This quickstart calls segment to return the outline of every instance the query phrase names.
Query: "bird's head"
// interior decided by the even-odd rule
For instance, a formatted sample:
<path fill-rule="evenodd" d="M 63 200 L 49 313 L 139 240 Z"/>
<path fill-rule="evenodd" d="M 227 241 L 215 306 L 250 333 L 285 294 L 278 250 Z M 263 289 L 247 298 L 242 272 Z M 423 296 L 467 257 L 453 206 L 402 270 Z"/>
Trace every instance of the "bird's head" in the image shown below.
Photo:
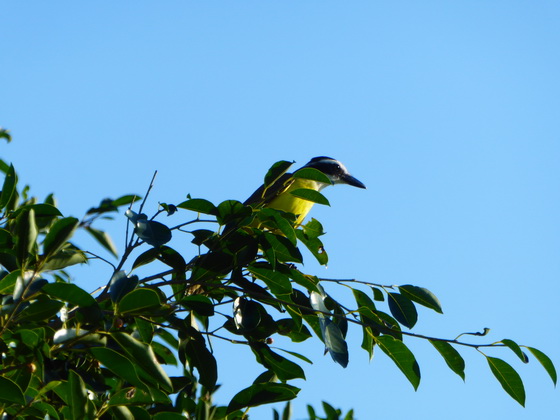
<path fill-rule="evenodd" d="M 333 184 L 347 184 L 356 187 L 365 189 L 366 187 L 363 183 L 351 175 L 343 164 L 335 159 L 324 156 L 320 156 L 312 159 L 303 167 L 315 168 L 323 173 L 330 179 Z"/>

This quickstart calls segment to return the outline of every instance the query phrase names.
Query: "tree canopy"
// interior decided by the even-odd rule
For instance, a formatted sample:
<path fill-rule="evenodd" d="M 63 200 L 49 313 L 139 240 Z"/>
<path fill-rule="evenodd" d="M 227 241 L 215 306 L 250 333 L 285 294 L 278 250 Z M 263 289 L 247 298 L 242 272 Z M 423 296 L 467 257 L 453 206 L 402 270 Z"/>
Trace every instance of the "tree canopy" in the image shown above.
<path fill-rule="evenodd" d="M 540 350 L 508 339 L 482 343 L 487 332 L 459 333 L 452 339 L 425 336 L 412 332 L 418 321 L 418 305 L 442 314 L 441 303 L 432 292 L 418 285 L 385 285 L 354 279 L 327 279 L 303 271 L 302 246 L 321 264 L 328 263 L 328 255 L 322 243 L 323 227 L 315 218 L 298 227 L 292 214 L 230 200 L 215 204 L 203 198 L 188 197 L 178 204 L 162 203 L 151 213 L 144 208 L 152 184 L 143 198 L 134 194 L 104 199 L 79 219 L 64 215 L 52 194 L 42 200 L 31 195 L 29 186 L 20 187 L 14 165 L 0 160 L 4 180 L 0 197 L 1 224 L 0 231 L 0 345 L 2 356 L 0 368 L 0 413 L 17 418 L 136 418 L 247 419 L 251 407 L 296 399 L 299 389 L 289 382 L 305 376 L 305 365 L 311 360 L 296 351 L 299 343 L 309 339 L 321 341 L 334 362 L 346 368 L 352 349 L 346 339 L 350 327 L 362 331 L 361 348 L 371 359 L 376 348 L 388 356 L 416 390 L 421 382 L 420 365 L 405 341 L 414 339 L 430 341 L 452 372 L 465 379 L 465 363 L 459 349 L 478 351 L 501 386 L 518 404 L 525 405 L 525 390 L 521 377 L 510 363 L 486 353 L 488 347 L 514 353 L 522 364 L 536 358 L 556 385 L 557 377 L 553 362 Z M 211 395 L 219 388 L 220 361 L 214 356 L 213 345 L 245 345 L 263 369 L 250 386 L 240 390 L 230 401 L 214 402 Z M 74 284 L 68 267 L 93 261 L 110 264 L 112 274 L 99 290 L 85 290 Z M 125 251 L 119 256 L 108 234 L 96 226 L 99 219 L 116 216 L 128 218 Z M 95 249 L 84 249 L 73 241 L 76 230 L 86 231 L 97 243 L 115 257 L 115 263 L 100 257 Z M 265 187 L 287 171 L 291 163 L 283 161 L 274 164 L 264 178 Z M 189 254 L 168 246 L 172 236 L 180 236 L 193 245 Z M 350 289 L 354 299 L 351 306 L 337 299 L 336 288 Z M 326 402 L 322 406 L 326 420 L 341 418 L 342 413 Z M 299 191 L 300 196 L 320 204 L 329 204 L 320 193 Z M 289 338 L 292 344 L 288 349 L 273 346 L 276 334 Z M 166 366 L 180 366 L 182 375 L 171 376 Z M 308 170 L 298 176 L 315 179 L 322 174 Z M 323 415 L 308 406 L 309 419 L 320 419 Z M 282 414 L 274 412 L 274 418 L 290 418 L 289 404 Z M 0 138 L 10 141 L 10 134 L 2 129 Z M 354 418 L 351 410 L 344 418 Z"/>

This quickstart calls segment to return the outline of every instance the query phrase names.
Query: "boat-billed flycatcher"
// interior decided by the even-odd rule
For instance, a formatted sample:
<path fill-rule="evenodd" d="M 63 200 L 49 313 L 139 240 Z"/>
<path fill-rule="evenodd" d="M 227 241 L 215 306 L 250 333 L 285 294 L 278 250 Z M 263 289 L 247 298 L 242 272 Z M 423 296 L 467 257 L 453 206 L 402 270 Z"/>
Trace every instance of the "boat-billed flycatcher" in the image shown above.
<path fill-rule="evenodd" d="M 365 189 L 366 187 L 363 183 L 351 175 L 342 163 L 332 158 L 323 156 L 319 156 L 312 159 L 299 170 L 306 168 L 313 168 L 318 170 L 324 174 L 331 182 L 330 184 L 303 178 L 297 178 L 293 177 L 293 173 L 285 173 L 265 190 L 264 185 L 260 186 L 243 204 L 261 208 L 266 207 L 271 208 L 295 214 L 297 216 L 296 225 L 301 224 L 314 204 L 314 202 L 292 195 L 291 192 L 300 189 L 308 189 L 319 191 L 330 185 L 339 184 L 347 184 L 356 187 Z"/>

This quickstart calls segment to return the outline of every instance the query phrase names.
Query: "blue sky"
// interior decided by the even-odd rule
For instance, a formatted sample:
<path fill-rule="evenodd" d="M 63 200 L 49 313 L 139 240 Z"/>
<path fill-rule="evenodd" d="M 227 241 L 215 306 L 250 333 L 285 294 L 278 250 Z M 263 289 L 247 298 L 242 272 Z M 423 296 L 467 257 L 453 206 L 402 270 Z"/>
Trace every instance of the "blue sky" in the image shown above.
<path fill-rule="evenodd" d="M 560 5 L 552 1 L 437 2 L 310 1 L 304 2 L 167 2 L 125 1 L 112 4 L 60 2 L 55 5 L 34 1 L 0 5 L 3 23 L 0 38 L 0 124 L 12 131 L 14 142 L 3 146 L 2 158 L 13 162 L 22 179 L 41 198 L 54 190 L 64 214 L 79 216 L 106 196 L 116 197 L 133 191 L 143 194 L 154 170 L 159 172 L 151 203 L 154 212 L 158 201 L 179 203 L 188 193 L 217 202 L 232 198 L 242 201 L 257 187 L 271 163 L 283 159 L 303 164 L 312 156 L 325 155 L 339 159 L 368 187 L 367 191 L 341 186 L 324 191 L 333 207 L 314 207 L 312 215 L 322 221 L 328 233 L 324 240 L 331 259 L 327 270 L 308 261 L 305 270 L 324 277 L 353 278 L 385 284 L 414 284 L 430 288 L 442 301 L 444 316 L 421 310 L 416 332 L 450 338 L 461 332 L 493 329 L 486 342 L 508 338 L 539 348 L 560 364 L 559 306 L 560 250 L 559 129 Z M 398 419 L 408 417 L 438 419 L 506 418 L 513 419 L 549 418 L 560 412 L 560 398 L 537 361 L 522 366 L 507 351 L 491 353 L 515 365 L 525 382 L 528 407 L 522 408 L 502 391 L 479 354 L 471 349 L 460 350 L 467 363 L 466 384 L 453 374 L 428 343 L 406 340 L 418 359 L 424 376 L 416 393 L 389 359 L 378 351 L 370 364 L 360 348 L 358 330 L 351 337 L 350 366 L 344 370 L 323 355 L 319 342 L 291 347 L 314 360 L 294 409 L 294 418 L 304 418 L 306 402 L 318 407 L 322 399 L 346 410 L 353 407 L 359 419 Z M 224 385 L 217 397 L 222 404 L 259 374 L 247 349 L 217 346 L 218 357 L 235 366 L 219 372 Z M 81 285 L 104 283 L 108 268 L 95 265 L 96 275 L 87 270 L 76 274 Z M 122 250 L 124 219 L 105 224 Z M 271 418 L 270 408 L 254 410 L 255 418 Z"/>

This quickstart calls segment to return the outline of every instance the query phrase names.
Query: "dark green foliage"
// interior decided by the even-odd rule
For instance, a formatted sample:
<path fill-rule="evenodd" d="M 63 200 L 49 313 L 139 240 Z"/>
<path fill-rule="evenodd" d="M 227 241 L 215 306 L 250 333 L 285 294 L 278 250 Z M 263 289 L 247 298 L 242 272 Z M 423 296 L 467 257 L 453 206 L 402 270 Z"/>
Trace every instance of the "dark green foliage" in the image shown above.
<path fill-rule="evenodd" d="M 189 197 L 179 205 L 163 204 L 152 218 L 142 212 L 144 201 L 136 213 L 131 207 L 140 199 L 135 194 L 105 200 L 88 210 L 82 221 L 62 214 L 51 194 L 41 203 L 35 198 L 28 198 L 27 188 L 19 190 L 15 168 L 0 161 L 0 170 L 5 174 L 0 195 L 0 341 L 0 414 L 15 418 L 122 419 L 175 419 L 243 419 L 250 407 L 292 400 L 300 390 L 287 382 L 306 377 L 300 362 L 312 363 L 306 355 L 272 346 L 276 334 L 288 337 L 293 345 L 316 336 L 336 363 L 346 368 L 351 351 L 346 340 L 346 331 L 354 326 L 362 330 L 362 348 L 372 357 L 375 347 L 380 347 L 416 389 L 420 383 L 420 368 L 414 355 L 404 342 L 405 338 L 429 339 L 451 370 L 464 379 L 465 364 L 456 347 L 505 347 L 526 363 L 532 353 L 556 384 L 556 371 L 550 359 L 537 349 L 526 347 L 527 353 L 513 340 L 479 345 L 415 335 L 400 328 L 412 329 L 419 320 L 417 305 L 442 313 L 440 302 L 429 290 L 414 285 L 388 286 L 359 281 L 319 279 L 302 271 L 303 257 L 299 247 L 302 243 L 322 265 L 329 261 L 320 238 L 324 233 L 322 225 L 314 219 L 302 226 L 294 226 L 295 216 L 268 208 L 253 208 L 231 199 L 216 205 L 206 200 Z M 110 275 L 102 281 L 107 285 L 100 293 L 82 289 L 71 282 L 66 268 L 98 258 L 95 250 L 83 250 L 70 242 L 78 229 L 86 230 L 101 247 L 117 258 L 117 250 L 108 234 L 94 226 L 98 219 L 116 215 L 124 206 L 131 228 L 126 247 Z M 219 387 L 220 361 L 214 357 L 213 345 L 243 344 L 265 371 L 254 380 L 239 385 L 240 390 L 227 404 L 215 405 L 211 396 Z M 490 369 L 506 392 L 523 405 L 525 393 L 521 379 L 513 367 L 501 360 L 486 355 Z M 353 419 L 353 410 L 343 416 L 341 411 L 323 402 L 324 418 L 308 407 L 309 419 Z M 322 286 L 347 285 L 354 303 L 346 307 Z M 271 185 L 287 171 L 291 163 L 281 160 L 265 176 L 265 185 Z M 329 204 L 323 196 L 309 189 L 293 193 L 312 201 Z M 321 182 L 329 182 L 321 172 L 309 169 L 296 175 Z M 191 247 L 184 251 L 167 246 L 173 235 L 185 239 L 182 243 Z M 182 366 L 182 375 L 170 378 L 163 365 Z M 288 420 L 292 414 L 289 404 L 281 414 L 274 412 L 274 418 Z M 154 218 L 161 215 L 175 220 L 172 228 Z M 0 137 L 10 140 L 7 131 L 0 131 Z M 204 223 L 189 231 L 190 225 Z"/>

